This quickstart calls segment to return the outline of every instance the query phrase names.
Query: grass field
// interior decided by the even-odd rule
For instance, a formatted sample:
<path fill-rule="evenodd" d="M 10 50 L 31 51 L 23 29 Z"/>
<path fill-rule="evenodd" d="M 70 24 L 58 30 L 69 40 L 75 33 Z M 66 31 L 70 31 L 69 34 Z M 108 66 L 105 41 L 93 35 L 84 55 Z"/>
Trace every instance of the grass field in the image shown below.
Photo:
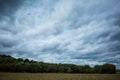
<path fill-rule="evenodd" d="M 55 73 L 42 73 L 44 74 L 36 73 L 0 73 L 0 80 L 120 80 L 120 74 L 69 74 Z"/>

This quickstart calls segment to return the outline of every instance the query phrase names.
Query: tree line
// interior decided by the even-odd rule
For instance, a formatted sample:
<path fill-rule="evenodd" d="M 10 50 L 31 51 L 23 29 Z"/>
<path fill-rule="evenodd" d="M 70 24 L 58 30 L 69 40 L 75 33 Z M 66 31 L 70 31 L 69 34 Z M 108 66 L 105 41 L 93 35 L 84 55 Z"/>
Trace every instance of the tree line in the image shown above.
<path fill-rule="evenodd" d="M 0 71 L 3 72 L 23 72 L 38 73 L 116 73 L 116 69 L 115 65 L 111 64 L 95 65 L 92 69 L 89 65 L 79 66 L 81 65 L 68 64 L 64 64 L 58 63 L 60 64 L 50 63 L 39 62 L 32 60 L 19 58 L 17 59 L 13 57 L 6 55 L 0 55 Z"/>

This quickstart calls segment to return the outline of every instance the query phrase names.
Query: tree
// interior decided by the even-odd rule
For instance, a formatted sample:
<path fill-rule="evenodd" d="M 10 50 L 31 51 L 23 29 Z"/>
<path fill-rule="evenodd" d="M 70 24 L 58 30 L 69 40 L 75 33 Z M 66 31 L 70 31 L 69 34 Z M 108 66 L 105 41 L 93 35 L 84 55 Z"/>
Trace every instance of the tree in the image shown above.
<path fill-rule="evenodd" d="M 115 73 L 116 72 L 116 68 L 115 65 L 111 64 L 104 64 L 102 67 L 102 71 L 100 72 L 105 73 Z"/>
<path fill-rule="evenodd" d="M 94 73 L 101 73 L 102 71 L 102 66 L 100 65 L 96 65 L 93 70 Z"/>
<path fill-rule="evenodd" d="M 24 72 L 39 73 L 37 72 L 46 73 L 114 73 L 116 72 L 116 68 L 115 65 L 111 64 L 96 65 L 94 68 L 92 68 L 88 65 L 80 66 L 81 65 L 66 64 L 57 64 L 49 63 L 39 62 L 27 59 L 24 59 L 20 58 L 16 59 L 10 56 L 2 55 L 0 55 L 0 71 L 5 72 Z"/>

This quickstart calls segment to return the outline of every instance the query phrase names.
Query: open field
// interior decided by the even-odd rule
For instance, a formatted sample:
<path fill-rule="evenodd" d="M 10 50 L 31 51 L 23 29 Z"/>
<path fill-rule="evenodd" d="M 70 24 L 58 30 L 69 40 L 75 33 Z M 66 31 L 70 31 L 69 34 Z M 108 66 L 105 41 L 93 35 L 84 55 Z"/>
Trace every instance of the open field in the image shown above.
<path fill-rule="evenodd" d="M 44 74 L 38 73 L 0 73 L 0 80 L 120 80 L 120 74 L 71 74 L 57 73 L 42 73 Z"/>

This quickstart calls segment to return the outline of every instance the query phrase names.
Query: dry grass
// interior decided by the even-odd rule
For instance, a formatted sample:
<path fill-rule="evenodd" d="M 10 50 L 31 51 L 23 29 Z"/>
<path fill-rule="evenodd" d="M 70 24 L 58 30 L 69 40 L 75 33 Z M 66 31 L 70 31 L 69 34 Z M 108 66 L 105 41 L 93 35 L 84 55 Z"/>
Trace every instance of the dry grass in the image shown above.
<path fill-rule="evenodd" d="M 70 74 L 56 73 L 42 73 L 44 74 L 38 73 L 0 73 L 0 80 L 120 80 L 120 74 Z"/>

